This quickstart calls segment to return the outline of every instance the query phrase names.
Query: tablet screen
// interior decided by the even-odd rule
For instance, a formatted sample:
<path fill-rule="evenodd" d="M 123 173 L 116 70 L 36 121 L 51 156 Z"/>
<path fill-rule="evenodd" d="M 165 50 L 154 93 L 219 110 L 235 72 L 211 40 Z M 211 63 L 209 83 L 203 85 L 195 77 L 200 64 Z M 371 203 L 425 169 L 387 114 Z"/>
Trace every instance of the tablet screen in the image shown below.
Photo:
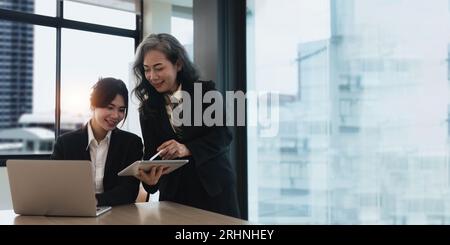
<path fill-rule="evenodd" d="M 171 172 L 177 169 L 187 163 L 188 163 L 189 160 L 155 160 L 151 161 L 137 161 L 130 165 L 126 168 L 117 174 L 120 176 L 134 176 L 138 174 L 139 169 L 143 169 L 144 171 L 148 171 L 153 167 L 163 166 L 163 167 L 167 168 L 166 173 L 166 174 Z"/>

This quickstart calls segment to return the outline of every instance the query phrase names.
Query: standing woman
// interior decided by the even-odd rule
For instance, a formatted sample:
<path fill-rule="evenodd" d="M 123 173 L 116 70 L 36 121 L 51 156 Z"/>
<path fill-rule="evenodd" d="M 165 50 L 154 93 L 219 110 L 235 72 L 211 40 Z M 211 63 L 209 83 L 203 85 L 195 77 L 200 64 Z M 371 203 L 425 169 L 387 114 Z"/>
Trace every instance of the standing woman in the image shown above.
<path fill-rule="evenodd" d="M 194 107 L 188 103 L 183 104 L 183 94 L 188 94 L 192 102 L 194 101 L 194 84 L 201 85 L 203 95 L 207 92 L 215 89 L 215 83 L 198 81 L 198 73 L 188 58 L 187 52 L 177 39 L 168 34 L 150 34 L 138 47 L 133 68 L 138 82 L 134 92 L 140 102 L 140 122 L 144 144 L 144 159 L 148 159 L 159 151 L 161 159 L 189 159 L 188 163 L 172 173 L 165 175 L 162 168 L 154 168 L 148 172 L 140 171 L 136 177 L 144 183 L 144 187 L 150 194 L 160 190 L 160 201 L 171 201 L 239 218 L 236 189 L 236 177 L 228 157 L 229 151 L 229 145 L 232 140 L 232 136 L 228 128 L 224 126 L 206 126 L 203 121 L 201 126 L 186 125 L 177 126 L 173 119 L 174 102 L 184 110 L 190 105 L 190 119 L 194 118 Z M 202 109 L 207 108 L 209 104 L 203 102 Z"/>
<path fill-rule="evenodd" d="M 143 146 L 140 137 L 128 132 L 116 128 L 119 123 L 127 118 L 128 98 L 128 91 L 123 81 L 112 78 L 102 78 L 94 85 L 90 100 L 91 104 L 92 116 L 88 123 L 82 128 L 78 130 L 64 134 L 57 139 L 51 158 L 59 160 L 92 160 L 95 181 L 96 197 L 98 206 L 110 206 L 133 203 L 135 202 L 139 188 L 139 181 L 133 177 L 123 177 L 117 176 L 117 173 L 135 161 L 142 159 L 142 152 Z"/>

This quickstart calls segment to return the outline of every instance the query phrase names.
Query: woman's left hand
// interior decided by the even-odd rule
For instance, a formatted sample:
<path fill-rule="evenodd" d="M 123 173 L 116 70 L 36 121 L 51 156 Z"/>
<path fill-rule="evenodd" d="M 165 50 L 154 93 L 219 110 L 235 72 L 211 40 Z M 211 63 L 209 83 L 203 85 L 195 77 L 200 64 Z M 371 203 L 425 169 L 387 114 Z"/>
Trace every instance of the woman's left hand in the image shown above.
<path fill-rule="evenodd" d="M 191 153 L 187 147 L 183 144 L 180 143 L 175 140 L 169 140 L 160 145 L 157 149 L 158 152 L 161 151 L 160 156 L 163 160 L 173 160 L 173 159 L 186 157 L 191 155 Z"/>

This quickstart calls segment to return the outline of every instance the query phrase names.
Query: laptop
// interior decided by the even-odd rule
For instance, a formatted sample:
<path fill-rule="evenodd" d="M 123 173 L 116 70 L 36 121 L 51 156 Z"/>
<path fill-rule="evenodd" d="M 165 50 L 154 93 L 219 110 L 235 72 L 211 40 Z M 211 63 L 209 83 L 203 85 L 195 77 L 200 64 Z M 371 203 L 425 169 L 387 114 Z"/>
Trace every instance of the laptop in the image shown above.
<path fill-rule="evenodd" d="M 69 216 L 79 216 L 96 217 L 112 209 L 110 207 L 96 207 L 95 188 L 93 177 L 91 161 L 66 160 L 8 160 L 6 163 L 14 212 L 23 215 Z"/>

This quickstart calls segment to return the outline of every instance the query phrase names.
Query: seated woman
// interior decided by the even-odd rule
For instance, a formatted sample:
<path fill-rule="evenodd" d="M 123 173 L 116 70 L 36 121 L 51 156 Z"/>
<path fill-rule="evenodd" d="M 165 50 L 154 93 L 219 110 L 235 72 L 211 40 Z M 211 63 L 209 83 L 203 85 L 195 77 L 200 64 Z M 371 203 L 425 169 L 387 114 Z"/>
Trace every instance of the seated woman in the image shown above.
<path fill-rule="evenodd" d="M 92 117 L 84 127 L 78 130 L 61 135 L 57 140 L 51 158 L 59 160 L 91 160 L 93 167 L 93 175 L 95 180 L 96 196 L 98 206 L 109 206 L 133 203 L 136 199 L 139 189 L 139 180 L 133 177 L 123 177 L 117 176 L 117 173 L 135 161 L 142 159 L 143 149 L 141 138 L 131 133 L 116 128 L 119 123 L 127 118 L 128 98 L 128 91 L 123 81 L 112 78 L 102 78 L 94 85 L 90 100 L 91 104 Z"/>

